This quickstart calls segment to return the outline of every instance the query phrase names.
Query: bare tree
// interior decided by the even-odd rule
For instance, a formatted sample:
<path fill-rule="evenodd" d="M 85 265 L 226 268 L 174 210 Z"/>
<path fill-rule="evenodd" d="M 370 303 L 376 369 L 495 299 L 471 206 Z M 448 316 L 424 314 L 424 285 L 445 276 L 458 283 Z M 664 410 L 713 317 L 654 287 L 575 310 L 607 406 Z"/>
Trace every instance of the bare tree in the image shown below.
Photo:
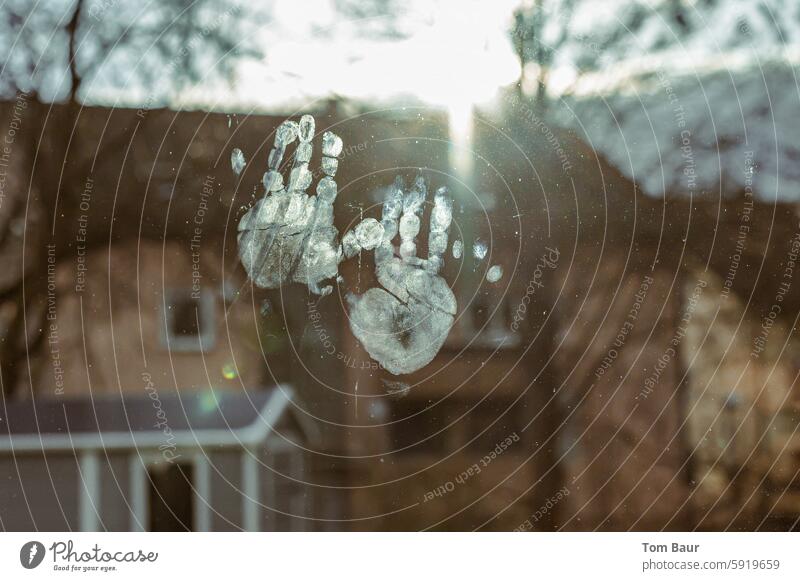
<path fill-rule="evenodd" d="M 701 9 L 685 0 L 662 0 L 650 3 L 634 0 L 614 5 L 614 9 L 586 0 L 529 0 L 516 11 L 511 33 L 511 38 L 523 69 L 522 87 L 527 74 L 535 75 L 536 88 L 532 97 L 537 111 L 543 114 L 547 108 L 550 89 L 550 75 L 559 67 L 570 69 L 575 79 L 570 87 L 560 87 L 561 91 L 570 92 L 585 75 L 612 73 L 614 67 L 627 60 L 650 58 L 673 49 L 693 34 L 702 34 L 707 27 L 704 17 L 713 18 L 713 8 L 717 3 L 711 0 Z"/>
<path fill-rule="evenodd" d="M 56 220 L 63 224 L 73 224 L 78 204 L 67 203 L 79 195 L 95 161 L 93 137 L 83 135 L 79 121 L 82 108 L 91 102 L 93 90 L 104 87 L 128 90 L 139 95 L 142 108 L 167 105 L 183 90 L 203 82 L 232 82 L 237 61 L 262 57 L 254 31 L 266 22 L 266 15 L 255 11 L 249 4 L 215 0 L 151 0 L 143 4 L 109 0 L 67 0 L 44 3 L 9 0 L 0 11 L 0 50 L 4 55 L 1 65 L 0 92 L 8 101 L 3 130 L 16 122 L 14 145 L 0 205 L 0 254 L 7 266 L 0 280 L 0 380 L 4 394 L 12 393 L 28 358 L 41 344 L 46 330 L 46 269 L 49 243 L 56 234 Z M 123 147 L 129 135 L 119 132 L 116 142 L 103 142 L 103 151 L 114 151 Z M 57 213 L 53 206 L 55 198 L 61 200 Z"/>
<path fill-rule="evenodd" d="M 547 93 L 548 77 L 557 52 L 569 39 L 569 23 L 574 7 L 575 0 L 533 0 L 533 2 L 518 9 L 514 15 L 514 23 L 511 34 L 514 47 L 520 61 L 523 76 L 520 80 L 520 91 L 524 85 L 527 65 L 535 63 L 536 89 L 533 99 L 537 112 L 543 113 L 547 105 Z"/>

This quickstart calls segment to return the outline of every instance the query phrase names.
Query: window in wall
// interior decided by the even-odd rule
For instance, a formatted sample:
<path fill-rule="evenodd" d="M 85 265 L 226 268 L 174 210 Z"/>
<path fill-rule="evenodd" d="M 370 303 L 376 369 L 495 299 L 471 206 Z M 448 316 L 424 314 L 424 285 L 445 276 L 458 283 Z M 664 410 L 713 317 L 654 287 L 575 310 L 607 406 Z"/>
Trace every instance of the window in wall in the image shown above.
<path fill-rule="evenodd" d="M 461 341 L 471 341 L 472 346 L 486 348 L 512 348 L 520 345 L 520 335 L 512 330 L 513 315 L 511 306 L 506 297 L 494 298 L 478 296 L 469 303 L 468 313 L 460 320 L 462 338 Z"/>
<path fill-rule="evenodd" d="M 391 413 L 392 422 L 390 432 L 392 449 L 404 454 L 437 453 L 443 453 L 452 445 L 453 430 L 446 430 L 440 433 L 441 428 L 451 423 L 457 410 L 453 410 L 449 402 L 440 402 L 436 405 L 430 400 L 407 397 L 392 402 Z"/>
<path fill-rule="evenodd" d="M 196 292 L 186 289 L 172 289 L 167 292 L 165 303 L 165 311 L 162 320 L 164 327 L 162 339 L 162 346 L 171 350 L 182 351 L 207 351 L 213 347 L 215 336 L 214 305 L 214 297 L 206 288 Z"/>
<path fill-rule="evenodd" d="M 483 451 L 491 450 L 499 443 L 510 437 L 516 439 L 522 435 L 526 424 L 524 404 L 520 401 L 515 404 L 513 400 L 501 398 L 492 398 L 482 402 L 465 402 L 471 410 L 464 424 L 464 443 L 469 442 L 471 448 Z"/>

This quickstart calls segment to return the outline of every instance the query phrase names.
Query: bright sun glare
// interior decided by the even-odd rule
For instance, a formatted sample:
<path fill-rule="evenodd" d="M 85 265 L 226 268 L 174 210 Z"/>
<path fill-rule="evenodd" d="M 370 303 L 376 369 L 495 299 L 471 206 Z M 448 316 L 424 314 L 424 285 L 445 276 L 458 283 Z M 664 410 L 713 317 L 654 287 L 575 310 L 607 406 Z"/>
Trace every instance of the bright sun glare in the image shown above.
<path fill-rule="evenodd" d="M 239 94 L 248 102 L 257 99 L 263 107 L 272 108 L 336 94 L 347 98 L 376 100 L 386 102 L 410 98 L 447 109 L 459 134 L 468 128 L 467 113 L 473 105 L 491 100 L 500 87 L 515 82 L 519 76 L 519 64 L 508 37 L 511 15 L 518 0 L 483 2 L 472 0 L 413 0 L 407 3 L 398 18 L 398 26 L 404 33 L 403 38 L 366 38 L 360 35 L 360 23 L 344 20 L 329 8 L 332 0 L 316 0 L 300 3 L 293 0 L 278 0 L 274 19 L 264 40 L 266 59 L 259 71 L 250 69 L 242 76 Z"/>

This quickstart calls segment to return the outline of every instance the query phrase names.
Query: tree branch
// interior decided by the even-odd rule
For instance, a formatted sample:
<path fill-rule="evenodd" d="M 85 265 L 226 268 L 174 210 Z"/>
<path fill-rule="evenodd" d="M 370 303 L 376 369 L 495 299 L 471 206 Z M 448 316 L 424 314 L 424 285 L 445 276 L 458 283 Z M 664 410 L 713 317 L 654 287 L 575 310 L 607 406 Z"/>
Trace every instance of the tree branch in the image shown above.
<path fill-rule="evenodd" d="M 77 69 L 76 54 L 77 33 L 83 10 L 84 0 L 76 0 L 74 11 L 66 27 L 66 31 L 69 39 L 68 50 L 68 62 L 71 82 L 69 100 L 70 104 L 77 104 L 77 96 L 82 80 L 81 76 Z"/>

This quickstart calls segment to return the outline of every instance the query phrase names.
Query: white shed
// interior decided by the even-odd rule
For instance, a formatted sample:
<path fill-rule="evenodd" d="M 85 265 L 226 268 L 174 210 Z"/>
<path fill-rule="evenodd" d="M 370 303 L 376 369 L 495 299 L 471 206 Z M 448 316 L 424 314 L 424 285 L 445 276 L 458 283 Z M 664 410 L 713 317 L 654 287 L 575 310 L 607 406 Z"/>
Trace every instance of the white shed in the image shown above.
<path fill-rule="evenodd" d="M 4 530 L 99 531 L 156 530 L 303 530 L 311 528 L 314 486 L 305 484 L 307 445 L 313 438 L 313 428 L 292 403 L 292 389 L 282 386 L 257 391 L 235 392 L 213 390 L 162 395 L 151 385 L 144 396 L 25 400 L 0 406 L 0 526 Z"/>

